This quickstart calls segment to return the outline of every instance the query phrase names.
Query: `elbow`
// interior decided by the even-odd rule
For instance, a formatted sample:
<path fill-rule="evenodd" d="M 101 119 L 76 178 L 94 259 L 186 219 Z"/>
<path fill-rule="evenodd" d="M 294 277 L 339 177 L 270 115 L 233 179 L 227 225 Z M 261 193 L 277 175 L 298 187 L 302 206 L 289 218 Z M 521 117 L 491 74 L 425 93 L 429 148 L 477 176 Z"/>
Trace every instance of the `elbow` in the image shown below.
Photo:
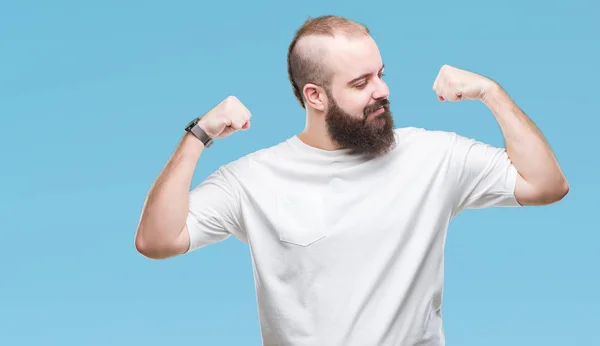
<path fill-rule="evenodd" d="M 556 190 L 556 202 L 557 202 L 563 199 L 569 192 L 570 188 L 569 184 L 566 179 L 567 178 L 563 178 L 561 183 L 558 186 Z"/>
<path fill-rule="evenodd" d="M 171 257 L 170 251 L 160 244 L 156 242 L 148 241 L 148 239 L 144 237 L 138 229 L 138 231 L 135 238 L 134 245 L 137 252 L 143 256 L 149 259 L 157 260 L 166 259 Z"/>
<path fill-rule="evenodd" d="M 145 240 L 143 236 L 141 236 L 139 231 L 138 229 L 138 233 L 136 235 L 134 243 L 136 251 L 143 256 L 150 259 L 158 259 L 158 252 L 155 246 L 153 246 L 149 242 Z"/>
<path fill-rule="evenodd" d="M 563 178 L 556 182 L 539 186 L 534 186 L 527 184 L 520 185 L 516 192 L 517 199 L 520 205 L 535 206 L 540 206 L 553 204 L 562 200 L 569 192 L 570 187 L 567 181 Z"/>
<path fill-rule="evenodd" d="M 556 183 L 552 189 L 547 190 L 547 193 L 544 199 L 546 204 L 551 204 L 556 203 L 564 199 L 569 192 L 570 187 L 566 179 L 562 179 L 560 182 Z"/>

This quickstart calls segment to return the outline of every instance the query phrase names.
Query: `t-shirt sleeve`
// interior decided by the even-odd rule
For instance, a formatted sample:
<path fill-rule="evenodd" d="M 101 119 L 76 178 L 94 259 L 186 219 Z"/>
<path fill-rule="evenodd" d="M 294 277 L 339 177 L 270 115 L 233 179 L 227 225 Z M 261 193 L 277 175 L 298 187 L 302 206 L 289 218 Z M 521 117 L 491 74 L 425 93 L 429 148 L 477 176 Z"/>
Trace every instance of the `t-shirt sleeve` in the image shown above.
<path fill-rule="evenodd" d="M 189 210 L 186 222 L 190 238 L 190 245 L 188 252 L 198 249 L 207 245 L 222 241 L 233 235 L 244 241 L 245 237 L 241 223 L 240 195 L 236 184 L 232 182 L 232 178 L 229 174 L 225 167 L 222 167 L 210 175 L 201 183 L 189 193 Z"/>
<path fill-rule="evenodd" d="M 507 154 L 506 149 L 494 147 L 488 144 L 472 139 L 453 134 L 450 151 L 451 155 L 450 162 L 456 199 L 454 215 L 465 209 L 470 209 L 493 207 L 515 207 L 520 206 L 515 197 L 515 189 L 518 173 Z"/>

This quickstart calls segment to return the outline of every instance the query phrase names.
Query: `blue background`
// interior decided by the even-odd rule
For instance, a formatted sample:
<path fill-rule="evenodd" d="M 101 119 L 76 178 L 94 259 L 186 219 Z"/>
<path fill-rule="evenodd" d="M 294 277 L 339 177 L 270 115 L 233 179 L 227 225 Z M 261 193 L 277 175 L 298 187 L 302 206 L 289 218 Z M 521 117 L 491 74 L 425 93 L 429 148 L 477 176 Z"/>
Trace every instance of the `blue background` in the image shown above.
<path fill-rule="evenodd" d="M 536 208 L 474 210 L 460 215 L 451 226 L 446 250 L 445 329 L 449 345 L 596 345 L 600 303 L 598 296 L 600 249 L 598 162 L 598 78 L 600 15 L 598 2 L 512 1 L 343 2 L 306 0 L 301 2 L 102 1 L 13 1 L 0 6 L 0 211 L 0 345 L 260 345 L 260 337 L 251 264 L 247 247 L 234 238 L 178 258 L 152 262 L 136 253 L 132 242 L 143 202 L 150 185 L 174 149 L 188 120 L 210 109 L 228 95 L 237 95 L 253 113 L 252 129 L 221 141 L 203 154 L 193 181 L 194 186 L 219 166 L 255 150 L 275 144 L 303 130 L 305 115 L 294 99 L 286 74 L 286 50 L 295 29 L 309 16 L 336 13 L 367 24 L 381 48 L 397 124 L 453 131 L 502 147 L 503 139 L 492 114 L 479 102 L 439 103 L 430 87 L 442 64 L 449 64 L 486 75 L 498 81 L 541 128 L 555 151 L 570 182 L 571 192 L 560 204 Z"/>

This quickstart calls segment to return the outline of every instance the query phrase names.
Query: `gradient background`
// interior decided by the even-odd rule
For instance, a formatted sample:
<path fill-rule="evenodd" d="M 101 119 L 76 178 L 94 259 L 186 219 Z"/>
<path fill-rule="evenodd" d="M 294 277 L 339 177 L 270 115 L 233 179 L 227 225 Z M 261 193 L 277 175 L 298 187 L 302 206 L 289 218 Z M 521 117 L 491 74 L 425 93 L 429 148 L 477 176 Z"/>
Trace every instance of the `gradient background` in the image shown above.
<path fill-rule="evenodd" d="M 13 1 L 0 4 L 0 211 L 0 345 L 260 345 L 260 337 L 251 264 L 247 247 L 233 238 L 176 259 L 152 262 L 136 253 L 132 241 L 146 192 L 181 137 L 183 128 L 191 118 L 204 113 L 230 94 L 238 96 L 254 114 L 251 130 L 220 141 L 203 155 L 194 179 L 194 186 L 219 166 L 255 150 L 279 143 L 303 129 L 304 115 L 293 96 L 286 74 L 286 50 L 295 29 L 310 15 L 339 14 L 367 24 L 381 47 L 397 125 L 454 131 L 501 147 L 503 140 L 495 120 L 483 105 L 477 102 L 439 103 L 430 86 L 443 63 L 491 76 L 503 85 L 548 137 L 569 180 L 572 191 L 561 203 L 547 207 L 466 211 L 450 226 L 447 248 L 444 314 L 448 346 L 597 345 L 600 301 L 598 297 L 600 250 L 598 161 L 600 10 L 599 2 L 513 1 L 398 2 L 324 1 L 293 2 L 110 1 L 96 2 L 64 1 Z"/>

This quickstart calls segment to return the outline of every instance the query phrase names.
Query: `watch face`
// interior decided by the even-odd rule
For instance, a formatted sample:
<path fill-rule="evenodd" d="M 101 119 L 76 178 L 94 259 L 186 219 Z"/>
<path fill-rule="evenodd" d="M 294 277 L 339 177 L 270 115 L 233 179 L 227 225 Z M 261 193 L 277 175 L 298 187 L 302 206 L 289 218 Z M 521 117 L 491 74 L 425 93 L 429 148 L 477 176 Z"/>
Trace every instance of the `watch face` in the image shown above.
<path fill-rule="evenodd" d="M 185 129 L 187 131 L 188 131 L 198 122 L 199 118 L 196 118 L 189 122 Z"/>

